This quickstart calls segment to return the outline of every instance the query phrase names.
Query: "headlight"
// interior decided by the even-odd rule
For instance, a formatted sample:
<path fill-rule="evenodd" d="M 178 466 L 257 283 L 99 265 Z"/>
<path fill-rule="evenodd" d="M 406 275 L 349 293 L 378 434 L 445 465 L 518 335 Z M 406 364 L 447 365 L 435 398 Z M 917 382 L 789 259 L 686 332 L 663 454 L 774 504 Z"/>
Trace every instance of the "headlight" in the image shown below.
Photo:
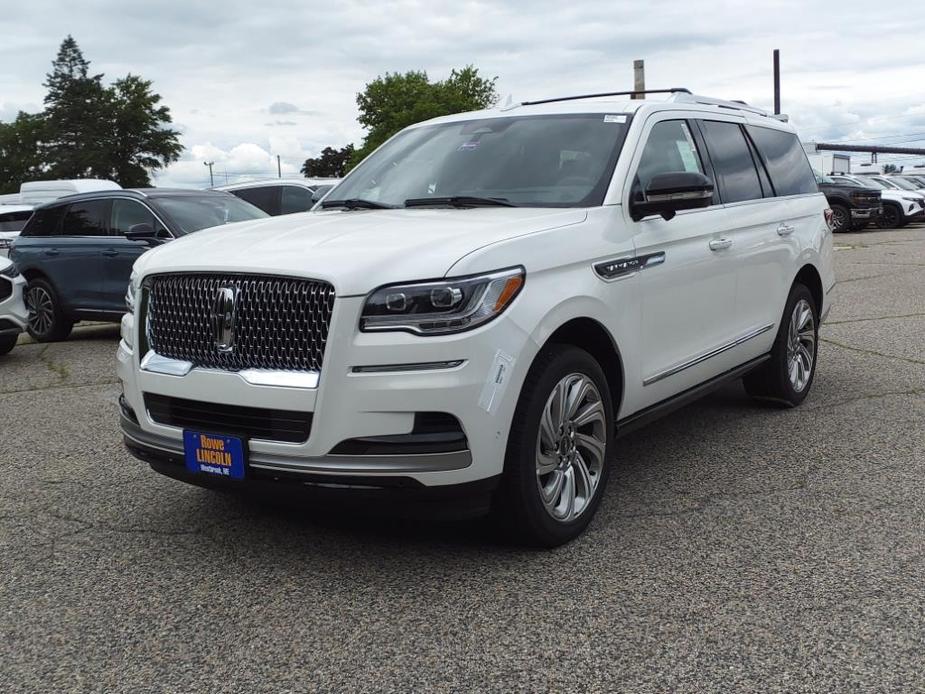
<path fill-rule="evenodd" d="M 130 313 L 134 313 L 135 307 L 135 299 L 138 289 L 138 279 L 137 274 L 133 271 L 130 278 L 125 297 L 126 310 Z"/>
<path fill-rule="evenodd" d="M 19 276 L 20 272 L 15 264 L 10 264 L 10 265 L 0 270 L 0 275 L 10 278 L 15 278 Z M 4 248 L 1 244 L 0 248 Z"/>
<path fill-rule="evenodd" d="M 504 311 L 518 294 L 524 284 L 525 272 L 522 266 L 481 275 L 434 281 L 385 286 L 374 291 L 367 297 L 360 323 L 360 329 L 365 332 L 380 331 L 406 331 L 421 335 L 450 334 L 472 329 L 489 321 Z"/>
<path fill-rule="evenodd" d="M 902 199 L 911 202 L 918 202 L 921 200 L 920 198 L 910 197 L 903 196 Z"/>

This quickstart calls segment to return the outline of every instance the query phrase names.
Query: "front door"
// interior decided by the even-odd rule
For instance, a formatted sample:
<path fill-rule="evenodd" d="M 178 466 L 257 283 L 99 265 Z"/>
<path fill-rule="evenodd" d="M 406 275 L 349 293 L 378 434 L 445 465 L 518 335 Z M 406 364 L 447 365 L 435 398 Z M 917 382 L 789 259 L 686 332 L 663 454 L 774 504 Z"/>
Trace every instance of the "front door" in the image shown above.
<path fill-rule="evenodd" d="M 633 237 L 640 268 L 634 280 L 641 309 L 639 331 L 641 355 L 637 404 L 643 409 L 723 372 L 728 367 L 722 355 L 716 351 L 734 337 L 736 266 L 729 237 L 724 228 L 733 222 L 719 205 L 680 212 L 670 221 L 657 216 L 635 221 L 631 219 L 631 200 L 640 200 L 649 181 L 655 174 L 684 171 L 694 171 L 713 176 L 688 120 L 653 120 L 646 124 L 643 136 L 644 146 L 632 171 L 628 202 L 624 207 L 627 224 L 635 230 Z"/>
<path fill-rule="evenodd" d="M 150 247 L 147 242 L 130 240 L 123 235 L 132 227 L 141 224 L 149 225 L 156 232 L 163 231 L 163 227 L 149 208 L 136 200 L 117 198 L 112 202 L 111 231 L 107 246 L 102 251 L 102 275 L 101 310 L 116 312 L 125 311 L 125 296 L 134 262 Z"/>

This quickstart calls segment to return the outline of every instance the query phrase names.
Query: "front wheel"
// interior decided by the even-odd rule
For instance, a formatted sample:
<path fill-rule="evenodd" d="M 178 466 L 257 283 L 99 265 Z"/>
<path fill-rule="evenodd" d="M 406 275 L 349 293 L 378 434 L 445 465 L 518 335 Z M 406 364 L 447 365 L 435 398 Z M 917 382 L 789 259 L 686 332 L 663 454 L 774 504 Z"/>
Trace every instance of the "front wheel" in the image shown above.
<path fill-rule="evenodd" d="M 843 205 L 837 204 L 830 205 L 833 215 L 833 232 L 836 233 L 846 232 L 850 229 L 851 223 L 851 214 L 849 209 Z"/>
<path fill-rule="evenodd" d="M 877 219 L 877 226 L 882 229 L 887 229 L 900 228 L 903 224 L 903 215 L 899 207 L 894 205 L 885 205 L 882 212 Z"/>
<path fill-rule="evenodd" d="M 609 473 L 608 458 L 615 429 L 610 394 L 606 378 L 598 362 L 584 350 L 568 345 L 554 345 L 544 348 L 530 369 L 519 398 L 509 438 L 501 493 L 496 503 L 496 510 L 505 517 L 518 540 L 534 546 L 553 547 L 574 539 L 586 528 L 598 507 Z"/>
<path fill-rule="evenodd" d="M 769 361 L 743 378 L 746 390 L 753 397 L 771 400 L 786 407 L 794 407 L 802 403 L 808 394 L 814 379 L 818 340 L 818 309 L 812 294 L 806 286 L 796 283 L 792 287 L 772 350 Z"/>

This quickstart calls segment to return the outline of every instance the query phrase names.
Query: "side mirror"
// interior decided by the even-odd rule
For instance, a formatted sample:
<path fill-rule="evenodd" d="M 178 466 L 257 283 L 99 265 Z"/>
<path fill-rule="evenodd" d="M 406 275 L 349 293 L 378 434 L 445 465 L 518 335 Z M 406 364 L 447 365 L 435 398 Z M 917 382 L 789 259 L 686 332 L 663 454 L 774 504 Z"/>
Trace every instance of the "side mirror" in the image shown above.
<path fill-rule="evenodd" d="M 140 223 L 131 226 L 124 234 L 125 238 L 134 241 L 146 242 L 151 245 L 155 245 L 161 242 L 163 237 L 157 232 L 151 224 L 147 223 Z"/>
<path fill-rule="evenodd" d="M 714 187 L 709 178 L 699 172 L 668 172 L 653 176 L 645 191 L 645 201 L 631 203 L 631 216 L 634 221 L 639 221 L 647 216 L 660 215 L 667 221 L 673 218 L 677 211 L 708 207 L 712 201 Z"/>

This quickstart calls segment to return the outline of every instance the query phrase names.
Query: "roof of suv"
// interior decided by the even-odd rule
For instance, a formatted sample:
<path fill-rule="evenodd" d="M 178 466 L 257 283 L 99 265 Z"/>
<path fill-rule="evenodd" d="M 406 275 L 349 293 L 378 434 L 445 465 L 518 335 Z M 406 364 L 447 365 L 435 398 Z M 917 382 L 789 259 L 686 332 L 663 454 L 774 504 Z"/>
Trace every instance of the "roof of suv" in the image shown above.
<path fill-rule="evenodd" d="M 619 115 L 645 115 L 660 111 L 697 111 L 707 114 L 739 115 L 751 122 L 793 132 L 793 127 L 787 124 L 787 116 L 771 114 L 761 109 L 739 101 L 729 101 L 690 93 L 686 90 L 653 90 L 658 93 L 672 91 L 666 99 L 631 99 L 622 92 L 611 95 L 595 95 L 549 99 L 439 117 L 411 126 L 430 125 L 486 118 L 527 115 L 576 114 L 597 113 Z"/>
<path fill-rule="evenodd" d="M 340 182 L 341 178 L 322 178 L 279 178 L 244 181 L 212 187 L 212 190 L 223 191 L 229 191 L 252 188 L 285 185 L 291 185 L 312 188 L 322 185 L 333 185 Z"/>
<path fill-rule="evenodd" d="M 64 196 L 41 206 L 41 208 L 53 207 L 57 205 L 89 200 L 103 199 L 115 197 L 129 197 L 139 199 L 155 199 L 163 197 L 178 197 L 212 195 L 229 195 L 223 191 L 174 188 L 137 188 L 135 189 L 124 189 L 104 190 L 75 194 Z"/>

